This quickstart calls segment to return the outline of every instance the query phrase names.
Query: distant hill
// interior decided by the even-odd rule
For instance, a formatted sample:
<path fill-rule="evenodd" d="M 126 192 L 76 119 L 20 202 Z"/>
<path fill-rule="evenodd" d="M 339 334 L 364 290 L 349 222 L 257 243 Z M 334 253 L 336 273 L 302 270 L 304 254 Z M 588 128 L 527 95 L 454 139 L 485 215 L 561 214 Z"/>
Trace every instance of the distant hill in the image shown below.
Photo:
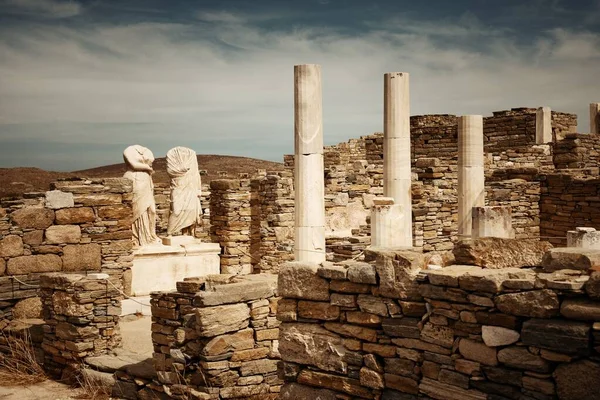
<path fill-rule="evenodd" d="M 57 172 L 47 171 L 37 168 L 24 167 L 10 168 L 0 168 L 0 197 L 20 196 L 28 192 L 44 191 L 49 190 L 50 183 L 60 178 L 85 177 L 93 178 L 116 177 L 122 176 L 126 172 L 125 163 L 121 163 L 72 172 Z M 283 171 L 283 164 L 281 163 L 246 157 L 215 155 L 197 155 L 200 170 L 206 170 L 207 174 L 202 176 L 203 184 L 219 178 L 218 172 L 225 170 L 230 178 L 238 177 L 240 173 L 253 173 L 258 169 L 265 169 L 269 171 Z M 157 158 L 153 165 L 155 171 L 153 178 L 155 182 L 160 183 L 170 181 L 166 172 L 166 163 L 165 158 Z"/>

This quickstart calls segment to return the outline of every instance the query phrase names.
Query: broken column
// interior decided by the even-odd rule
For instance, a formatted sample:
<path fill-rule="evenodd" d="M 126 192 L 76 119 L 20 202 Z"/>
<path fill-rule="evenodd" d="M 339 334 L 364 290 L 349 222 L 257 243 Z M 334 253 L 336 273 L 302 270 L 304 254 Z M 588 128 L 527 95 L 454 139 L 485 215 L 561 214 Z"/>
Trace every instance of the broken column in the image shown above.
<path fill-rule="evenodd" d="M 483 117 L 480 115 L 469 115 L 459 117 L 458 122 L 458 235 L 460 240 L 471 236 L 472 230 L 472 211 L 473 207 L 483 207 L 485 203 L 484 168 L 483 125 Z"/>
<path fill-rule="evenodd" d="M 600 103 L 591 103 L 590 106 L 590 133 L 599 134 L 600 134 Z"/>
<path fill-rule="evenodd" d="M 294 66 L 295 148 L 294 178 L 295 186 L 295 240 L 294 253 L 296 261 L 319 263 L 325 261 L 325 222 L 324 199 L 324 177 L 322 111 L 321 70 L 320 65 L 312 64 Z"/>
<path fill-rule="evenodd" d="M 514 238 L 514 231 L 512 227 L 512 221 L 511 206 L 486 206 L 484 207 L 473 207 L 472 212 L 472 238 L 494 237 L 501 238 Z"/>
<path fill-rule="evenodd" d="M 409 90 L 409 74 L 404 72 L 394 72 L 384 74 L 384 196 L 393 199 L 393 204 L 374 204 L 372 213 L 373 217 L 372 226 L 372 245 L 376 247 L 412 247 L 412 211 L 411 188 L 410 115 Z M 393 218 L 393 223 L 385 219 Z M 381 205 L 385 209 L 380 209 Z"/>
<path fill-rule="evenodd" d="M 547 143 L 552 142 L 552 134 L 551 115 L 551 111 L 550 107 L 538 107 L 536 114 L 536 136 L 535 138 L 536 144 L 543 144 Z"/>
<path fill-rule="evenodd" d="M 567 231 L 567 247 L 574 247 L 592 249 L 596 249 L 600 250 L 600 231 L 598 231 L 594 228 L 590 227 L 578 227 L 573 231 Z"/>

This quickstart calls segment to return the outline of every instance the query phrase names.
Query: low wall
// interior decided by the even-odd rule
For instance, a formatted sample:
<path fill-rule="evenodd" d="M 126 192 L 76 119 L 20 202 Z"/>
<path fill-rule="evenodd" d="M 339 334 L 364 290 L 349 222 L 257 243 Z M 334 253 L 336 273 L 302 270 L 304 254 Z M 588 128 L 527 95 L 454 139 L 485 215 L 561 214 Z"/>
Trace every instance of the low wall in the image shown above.
<path fill-rule="evenodd" d="M 467 265 L 454 266 L 422 273 L 423 255 L 405 251 L 366 252 L 372 263 L 356 263 L 337 266 L 290 263 L 281 268 L 279 279 L 280 299 L 277 316 L 283 322 L 280 328 L 281 373 L 286 382 L 281 391 L 281 399 L 318 398 L 331 400 L 345 396 L 367 399 L 407 399 L 428 398 L 444 400 L 485 399 L 593 399 L 600 393 L 600 329 L 600 272 L 575 271 L 539 272 L 526 268 L 488 269 Z M 552 270 L 577 267 L 554 253 L 548 262 Z"/>
<path fill-rule="evenodd" d="M 152 339 L 154 347 L 154 363 L 159 383 L 169 398 L 182 399 L 194 398 L 213 399 L 245 398 L 266 400 L 278 398 L 279 389 L 282 383 L 277 376 L 279 323 L 275 317 L 278 301 L 275 275 L 259 274 L 246 276 L 218 275 L 190 279 L 178 283 L 176 292 L 152 294 Z"/>
<path fill-rule="evenodd" d="M 108 178 L 97 180 L 68 180 L 55 182 L 52 186 L 53 190 L 45 193 L 34 193 L 17 200 L 3 200 L 0 204 L 0 318 L 12 318 L 12 307 L 22 299 L 38 296 L 39 274 L 48 272 L 81 273 L 91 271 L 107 273 L 114 284 L 127 286 L 131 279 L 132 251 L 131 220 L 132 216 L 131 193 L 131 181 L 123 178 Z"/>

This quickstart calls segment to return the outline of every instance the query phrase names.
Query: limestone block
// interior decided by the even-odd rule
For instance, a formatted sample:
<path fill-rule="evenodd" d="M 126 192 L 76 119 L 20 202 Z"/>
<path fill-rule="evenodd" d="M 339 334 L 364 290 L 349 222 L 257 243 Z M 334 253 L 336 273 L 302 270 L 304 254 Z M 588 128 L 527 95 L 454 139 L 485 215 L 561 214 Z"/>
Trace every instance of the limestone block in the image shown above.
<path fill-rule="evenodd" d="M 573 363 L 564 363 L 559 365 L 556 369 L 553 375 L 556 383 L 556 389 L 559 399 L 564 400 L 572 400 L 576 399 L 580 400 L 597 398 L 600 391 L 600 364 L 587 360 L 583 360 Z"/>
<path fill-rule="evenodd" d="M 538 266 L 542 264 L 542 259 L 546 251 L 553 246 L 548 242 L 542 241 L 535 239 L 512 239 L 488 237 L 488 238 L 471 239 L 461 240 L 455 244 L 453 251 L 456 264 L 475 265 L 485 268 L 507 268 L 514 267 L 518 268 L 530 266 Z"/>
<path fill-rule="evenodd" d="M 277 371 L 277 366 L 278 360 L 266 359 L 260 360 L 255 360 L 243 362 L 240 368 L 240 372 L 242 376 L 246 376 L 259 375 L 271 373 Z"/>
<path fill-rule="evenodd" d="M 254 348 L 255 343 L 254 340 L 254 329 L 248 328 L 231 334 L 221 335 L 214 338 L 204 345 L 201 351 L 202 354 L 206 356 L 215 356 L 227 353 L 233 351 L 240 351 Z"/>
<path fill-rule="evenodd" d="M 321 69 L 320 65 L 312 64 L 294 65 L 294 96 L 295 124 L 294 128 L 295 148 L 295 155 L 308 154 L 323 154 L 323 148 L 322 99 L 321 76 Z"/>
<path fill-rule="evenodd" d="M 60 315 L 76 317 L 83 317 L 92 314 L 93 310 L 93 303 L 80 304 L 76 297 L 76 294 L 61 291 L 57 291 L 52 294 L 52 309 L 56 314 Z"/>
<path fill-rule="evenodd" d="M 300 372 L 297 381 L 300 384 L 304 384 L 333 390 L 366 399 L 372 398 L 371 390 L 360 385 L 360 381 L 358 379 L 354 379 L 343 376 L 324 373 L 305 369 Z"/>
<path fill-rule="evenodd" d="M 22 275 L 31 273 L 52 272 L 60 271 L 62 268 L 62 260 L 58 255 L 52 254 L 44 254 L 40 255 L 22 256 L 9 259 L 7 263 L 6 272 L 9 275 Z"/>
<path fill-rule="evenodd" d="M 558 314 L 559 308 L 559 299 L 555 292 L 547 289 L 505 294 L 497 296 L 495 300 L 496 307 L 504 313 L 518 316 L 542 318 L 549 318 Z"/>
<path fill-rule="evenodd" d="M 278 292 L 280 296 L 291 298 L 320 301 L 329 301 L 329 282 L 325 279 L 321 278 L 317 273 L 319 267 L 317 264 L 297 262 L 290 262 L 283 265 L 280 269 L 278 276 Z"/>
<path fill-rule="evenodd" d="M 495 348 L 486 346 L 484 343 L 478 342 L 468 339 L 462 338 L 459 343 L 459 351 L 461 355 L 465 358 L 469 360 L 475 361 L 485 365 L 494 366 L 498 364 L 497 353 Z"/>
<path fill-rule="evenodd" d="M 47 208 L 54 209 L 68 208 L 74 206 L 74 201 L 73 194 L 68 192 L 63 192 L 59 190 L 53 190 L 45 192 L 45 204 Z"/>
<path fill-rule="evenodd" d="M 521 280 L 529 282 L 533 285 L 535 281 L 535 273 L 528 269 L 513 268 L 493 269 L 475 269 L 475 268 L 464 273 L 459 279 L 459 284 L 461 289 L 471 291 L 476 291 L 492 293 L 497 293 L 502 291 L 504 281 L 517 280 Z"/>
<path fill-rule="evenodd" d="M 75 204 L 85 206 L 100 206 L 117 204 L 121 204 L 123 200 L 123 196 L 121 194 L 105 193 L 91 193 L 87 194 L 80 194 L 74 195 Z"/>
<path fill-rule="evenodd" d="M 450 265 L 450 266 L 435 270 L 427 270 L 423 271 L 428 277 L 430 283 L 434 285 L 442 286 L 459 287 L 459 277 L 463 276 L 467 272 L 473 270 L 479 270 L 480 268 L 470 265 Z"/>
<path fill-rule="evenodd" d="M 371 342 L 377 342 L 377 331 L 374 329 L 353 325 L 333 322 L 325 322 L 324 327 L 329 331 L 337 333 L 343 336 L 349 337 Z"/>
<path fill-rule="evenodd" d="M 376 260 L 376 268 L 380 283 L 379 292 L 384 297 L 406 300 L 420 300 L 421 298 L 416 278 L 419 273 L 424 267 L 425 259 L 423 254 L 415 251 L 405 250 L 377 249 L 365 250 L 365 255 Z"/>
<path fill-rule="evenodd" d="M 318 270 L 318 275 L 323 278 L 330 279 L 344 280 L 347 279 L 347 271 L 348 271 L 347 267 L 338 265 L 334 265 L 330 263 L 324 263 Z"/>
<path fill-rule="evenodd" d="M 591 350 L 590 337 L 590 325 L 582 322 L 554 319 L 532 319 L 524 322 L 521 334 L 521 341 L 526 345 L 543 348 L 560 353 L 575 355 L 589 355 Z"/>
<path fill-rule="evenodd" d="M 340 315 L 340 311 L 339 306 L 333 305 L 328 302 L 298 301 L 298 315 L 302 318 L 324 320 L 337 320 Z"/>
<path fill-rule="evenodd" d="M 512 346 L 503 349 L 498 352 L 498 360 L 505 365 L 514 368 L 541 373 L 549 373 L 551 366 L 548 362 L 537 355 L 530 353 L 527 348 L 523 347 Z"/>
<path fill-rule="evenodd" d="M 472 238 L 492 237 L 505 238 L 514 238 L 515 233 L 512 227 L 512 215 L 510 206 L 487 206 L 485 207 L 473 207 L 472 214 Z"/>
<path fill-rule="evenodd" d="M 536 112 L 536 144 L 540 144 L 551 143 L 553 139 L 552 136 L 552 120 L 551 111 L 550 107 L 539 107 Z"/>
<path fill-rule="evenodd" d="M 600 321 L 600 302 L 581 298 L 580 299 L 574 298 L 569 298 L 562 301 L 560 312 L 563 316 L 569 319 L 588 321 Z"/>
<path fill-rule="evenodd" d="M 18 301 L 12 309 L 12 315 L 13 319 L 39 319 L 43 318 L 42 313 L 42 304 L 40 298 L 36 296 Z"/>
<path fill-rule="evenodd" d="M 55 226 L 48 227 L 45 232 L 45 240 L 47 244 L 75 244 L 80 242 L 81 238 L 81 228 L 77 225 L 53 225 Z"/>
<path fill-rule="evenodd" d="M 25 232 L 23 235 L 23 240 L 24 244 L 27 244 L 31 246 L 37 246 L 41 244 L 42 244 L 43 240 L 44 231 L 42 230 L 32 230 L 34 231 Z"/>
<path fill-rule="evenodd" d="M 90 243 L 92 244 L 76 245 L 68 245 L 63 248 L 63 271 L 85 271 L 100 270 L 101 268 L 102 257 L 101 252 L 102 249 L 100 244 Z"/>
<path fill-rule="evenodd" d="M 504 327 L 483 325 L 482 328 L 482 337 L 485 344 L 489 347 L 493 347 L 504 346 L 509 345 L 518 341 L 520 337 L 520 333 L 514 330 L 505 328 Z"/>
<path fill-rule="evenodd" d="M 55 215 L 54 211 L 46 208 L 32 207 L 26 207 L 15 211 L 10 215 L 12 222 L 24 229 L 46 229 L 53 223 Z"/>
<path fill-rule="evenodd" d="M 309 399 L 332 400 L 336 400 L 337 398 L 336 393 L 332 391 L 325 389 L 313 388 L 308 386 L 300 385 L 296 383 L 287 383 L 282 386 L 280 394 L 280 400 L 288 400 Z"/>
<path fill-rule="evenodd" d="M 343 340 L 340 336 L 317 325 L 297 323 L 285 323 L 280 326 L 279 347 L 279 351 L 284 361 L 314 366 L 325 371 L 347 373 L 347 364 L 344 360 L 346 349 L 343 344 Z"/>
<path fill-rule="evenodd" d="M 21 236 L 15 235 L 8 235 L 0 240 L 0 257 L 15 257 L 23 255 L 24 250 L 23 245 L 23 241 Z"/>
<path fill-rule="evenodd" d="M 196 308 L 196 330 L 201 337 L 214 337 L 228 332 L 237 331 L 248 327 L 250 315 L 249 308 L 246 304 L 234 304 L 203 308 Z"/>
<path fill-rule="evenodd" d="M 546 272 L 551 272 L 563 269 L 582 270 L 586 271 L 591 270 L 600 269 L 600 250 L 595 249 L 577 248 L 554 248 L 545 253 L 542 262 L 542 266 Z"/>
<path fill-rule="evenodd" d="M 95 220 L 94 210 L 90 207 L 78 207 L 74 208 L 67 208 L 61 209 L 56 211 L 56 223 L 60 225 L 66 225 L 87 223 L 96 221 Z"/>
<path fill-rule="evenodd" d="M 594 228 L 577 227 L 575 231 L 567 231 L 567 247 L 574 247 L 600 250 L 600 231 L 598 231 Z"/>
<path fill-rule="evenodd" d="M 223 285 L 215 285 L 204 291 L 198 292 L 194 299 L 194 305 L 199 306 L 209 306 L 244 302 L 252 300 L 271 297 L 275 295 L 277 288 L 277 277 L 274 275 L 256 275 L 260 278 L 248 281 L 236 282 Z"/>
<path fill-rule="evenodd" d="M 376 274 L 376 270 L 374 266 L 368 263 L 360 262 L 353 262 L 345 265 L 349 265 L 348 272 L 348 280 L 352 282 L 359 283 L 373 284 L 377 284 Z"/>

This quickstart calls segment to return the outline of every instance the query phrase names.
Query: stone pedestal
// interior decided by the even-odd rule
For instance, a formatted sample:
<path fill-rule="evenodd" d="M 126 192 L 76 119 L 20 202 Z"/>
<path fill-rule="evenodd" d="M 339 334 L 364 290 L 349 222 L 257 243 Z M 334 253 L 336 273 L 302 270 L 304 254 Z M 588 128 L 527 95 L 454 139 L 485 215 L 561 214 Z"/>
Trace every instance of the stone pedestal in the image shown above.
<path fill-rule="evenodd" d="M 295 187 L 295 237 L 294 254 L 297 261 L 321 263 L 325 260 L 325 227 L 323 143 L 321 77 L 321 69 L 319 65 L 309 64 L 294 66 L 294 91 L 295 125 L 294 139 L 295 147 L 294 177 Z"/>
<path fill-rule="evenodd" d="M 600 103 L 591 103 L 590 106 L 590 133 L 596 134 L 600 134 Z"/>
<path fill-rule="evenodd" d="M 576 230 L 567 232 L 567 247 L 573 247 L 591 249 L 595 249 L 600 250 L 600 231 L 598 231 L 594 228 L 588 227 L 577 227 Z"/>
<path fill-rule="evenodd" d="M 150 245 L 139 248 L 134 253 L 132 272 L 131 296 L 143 296 L 148 295 L 153 291 L 167 291 L 176 289 L 176 282 L 188 277 L 194 277 L 220 273 L 220 246 L 216 243 L 207 243 L 195 242 L 176 246 Z"/>
<path fill-rule="evenodd" d="M 483 207 L 485 203 L 484 166 L 483 125 L 483 117 L 480 115 L 459 116 L 458 123 L 458 233 L 459 239 L 464 239 L 471 236 L 472 228 L 472 211 L 473 207 Z"/>
<path fill-rule="evenodd" d="M 541 107 L 537 109 L 536 116 L 536 144 L 544 144 L 552 142 L 551 110 L 550 107 Z"/>
<path fill-rule="evenodd" d="M 410 116 L 409 87 L 409 74 L 404 72 L 394 72 L 384 74 L 384 177 L 384 196 L 392 198 L 395 205 L 393 213 L 403 212 L 402 218 L 396 219 L 397 224 L 390 233 L 399 237 L 392 239 L 398 246 L 412 247 L 412 212 L 411 189 Z"/>
<path fill-rule="evenodd" d="M 371 213 L 371 247 L 376 248 L 394 248 L 406 246 L 403 242 L 403 237 L 398 234 L 398 227 L 403 226 L 405 215 L 405 211 L 401 205 L 394 204 L 393 198 L 388 197 L 374 198 Z"/>
<path fill-rule="evenodd" d="M 501 238 L 514 238 L 514 231 L 512 227 L 512 223 L 511 206 L 486 206 L 484 207 L 473 207 L 472 212 L 472 238 L 494 237 Z"/>

